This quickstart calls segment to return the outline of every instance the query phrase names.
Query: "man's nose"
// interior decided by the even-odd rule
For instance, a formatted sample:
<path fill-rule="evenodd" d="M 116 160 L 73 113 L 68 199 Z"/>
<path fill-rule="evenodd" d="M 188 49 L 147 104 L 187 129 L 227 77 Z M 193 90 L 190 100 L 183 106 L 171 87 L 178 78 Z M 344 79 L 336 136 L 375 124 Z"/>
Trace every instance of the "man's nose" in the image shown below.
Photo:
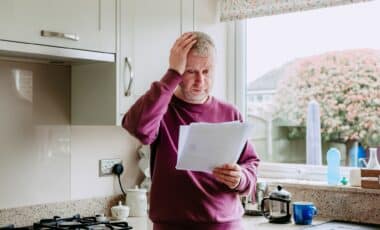
<path fill-rule="evenodd" d="M 195 77 L 195 81 L 200 84 L 203 84 L 205 80 L 205 75 L 202 73 L 200 73 L 198 72 Z"/>

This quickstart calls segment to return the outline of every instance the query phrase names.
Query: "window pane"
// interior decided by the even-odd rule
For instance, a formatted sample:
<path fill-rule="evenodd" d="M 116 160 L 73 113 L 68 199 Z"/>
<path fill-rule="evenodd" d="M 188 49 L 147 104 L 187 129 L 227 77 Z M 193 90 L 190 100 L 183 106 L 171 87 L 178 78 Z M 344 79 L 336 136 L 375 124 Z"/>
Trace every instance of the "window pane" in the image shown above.
<path fill-rule="evenodd" d="M 341 151 L 341 165 L 364 166 L 362 158 L 367 158 L 366 148 L 380 145 L 379 135 L 380 125 L 380 32 L 377 28 L 377 24 L 380 20 L 380 1 L 370 2 L 323 9 L 251 19 L 247 21 L 247 95 L 248 121 L 254 123 L 255 129 L 252 140 L 263 161 L 306 164 L 306 133 L 307 105 L 313 99 L 319 103 L 321 117 L 322 157 L 323 164 L 326 164 L 325 154 L 329 148 L 336 147 Z"/>

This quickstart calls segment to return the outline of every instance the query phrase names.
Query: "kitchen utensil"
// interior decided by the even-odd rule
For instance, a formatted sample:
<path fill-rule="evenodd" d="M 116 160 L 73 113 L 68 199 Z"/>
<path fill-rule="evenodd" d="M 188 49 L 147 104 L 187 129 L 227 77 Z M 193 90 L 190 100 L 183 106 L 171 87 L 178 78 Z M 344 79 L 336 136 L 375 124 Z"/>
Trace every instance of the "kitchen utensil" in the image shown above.
<path fill-rule="evenodd" d="M 287 191 L 283 189 L 281 185 L 278 185 L 276 190 L 272 191 L 269 195 L 269 197 L 265 197 L 262 202 L 261 205 L 261 209 L 263 214 L 265 218 L 269 219 L 269 222 L 274 223 L 287 223 L 290 221 L 291 217 L 289 210 L 290 203 L 291 199 L 291 194 Z"/>

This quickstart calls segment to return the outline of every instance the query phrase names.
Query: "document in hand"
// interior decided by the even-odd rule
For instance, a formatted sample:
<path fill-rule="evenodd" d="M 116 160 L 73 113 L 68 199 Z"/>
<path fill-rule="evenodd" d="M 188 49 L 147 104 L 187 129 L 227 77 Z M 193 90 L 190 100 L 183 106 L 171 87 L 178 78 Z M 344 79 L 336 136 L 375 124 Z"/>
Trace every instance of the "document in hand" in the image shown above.
<path fill-rule="evenodd" d="M 194 123 L 180 127 L 177 162 L 176 169 L 198 171 L 209 172 L 210 174 L 215 167 L 228 163 L 236 163 L 250 134 L 252 133 L 253 129 L 252 125 L 247 123 L 243 123 L 236 121 L 231 122 L 217 123 Z"/>

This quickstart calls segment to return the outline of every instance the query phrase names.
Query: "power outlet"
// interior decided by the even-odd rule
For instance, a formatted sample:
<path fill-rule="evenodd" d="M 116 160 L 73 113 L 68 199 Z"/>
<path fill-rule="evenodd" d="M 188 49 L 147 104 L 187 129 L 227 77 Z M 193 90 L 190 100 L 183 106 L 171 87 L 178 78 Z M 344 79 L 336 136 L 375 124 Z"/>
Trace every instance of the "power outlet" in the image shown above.
<path fill-rule="evenodd" d="M 99 160 L 99 176 L 101 177 L 105 176 L 112 175 L 112 170 L 114 165 L 120 163 L 122 163 L 122 160 L 117 158 L 115 159 L 105 159 Z"/>

